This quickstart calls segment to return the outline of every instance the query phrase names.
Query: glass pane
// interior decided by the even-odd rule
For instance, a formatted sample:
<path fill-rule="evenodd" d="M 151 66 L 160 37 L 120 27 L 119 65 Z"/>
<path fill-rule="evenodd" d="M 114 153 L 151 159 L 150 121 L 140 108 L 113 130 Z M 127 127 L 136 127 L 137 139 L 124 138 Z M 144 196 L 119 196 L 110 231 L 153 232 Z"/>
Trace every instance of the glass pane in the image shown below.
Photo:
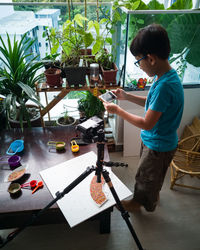
<path fill-rule="evenodd" d="M 147 78 L 149 85 L 152 80 L 139 68 L 134 65 L 135 59 L 130 52 L 129 49 L 130 44 L 133 38 L 137 33 L 139 29 L 150 24 L 154 23 L 158 23 L 165 27 L 168 33 L 171 45 L 171 53 L 169 59 L 172 67 L 176 69 L 181 80 L 183 84 L 199 84 L 200 80 L 200 56 L 199 58 L 200 51 L 199 47 L 200 39 L 200 30 L 199 26 L 200 20 L 200 13 L 172 14 L 167 13 L 165 14 L 130 14 L 129 23 L 128 44 L 127 53 L 126 68 L 125 87 L 134 87 L 139 78 Z M 126 30 L 125 23 L 121 30 L 122 42 L 121 46 L 122 50 L 121 53 L 123 58 L 124 49 L 123 51 L 123 45 L 125 40 Z M 120 61 L 122 65 L 124 61 Z"/>

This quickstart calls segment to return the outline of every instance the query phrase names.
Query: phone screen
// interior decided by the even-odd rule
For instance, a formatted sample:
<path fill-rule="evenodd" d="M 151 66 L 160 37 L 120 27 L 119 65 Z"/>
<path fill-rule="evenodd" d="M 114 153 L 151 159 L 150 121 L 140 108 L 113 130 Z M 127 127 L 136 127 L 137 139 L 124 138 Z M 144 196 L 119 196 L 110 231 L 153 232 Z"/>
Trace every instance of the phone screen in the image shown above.
<path fill-rule="evenodd" d="M 110 102 L 111 102 L 116 99 L 115 93 L 114 95 L 113 92 L 109 91 L 107 92 L 106 93 L 99 96 L 99 98 L 103 100 L 103 101 Z"/>

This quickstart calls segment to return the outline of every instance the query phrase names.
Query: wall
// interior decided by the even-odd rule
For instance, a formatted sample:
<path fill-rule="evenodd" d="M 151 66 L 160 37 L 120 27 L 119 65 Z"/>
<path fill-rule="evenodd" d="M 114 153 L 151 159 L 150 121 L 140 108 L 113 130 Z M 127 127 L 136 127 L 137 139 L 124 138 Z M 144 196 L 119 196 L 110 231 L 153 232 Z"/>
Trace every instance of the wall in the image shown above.
<path fill-rule="evenodd" d="M 140 142 L 140 130 L 134 126 L 118 117 L 116 118 L 115 127 L 115 133 L 114 137 L 116 142 L 116 145 L 122 145 L 123 143 L 123 152 L 124 156 L 135 156 L 139 154 Z M 191 123 L 194 116 L 196 116 L 200 118 L 200 88 L 192 88 L 190 89 L 184 89 L 185 102 L 183 115 L 182 120 L 180 126 L 178 130 L 178 136 L 180 137 L 182 133 L 185 126 L 186 125 Z M 134 114 L 141 115 L 142 117 L 143 113 L 143 107 L 140 107 L 134 104 L 130 103 L 126 101 L 119 101 L 119 105 L 126 110 Z M 134 94 L 142 95 L 146 95 L 148 91 L 137 91 L 139 92 L 134 92 Z"/>

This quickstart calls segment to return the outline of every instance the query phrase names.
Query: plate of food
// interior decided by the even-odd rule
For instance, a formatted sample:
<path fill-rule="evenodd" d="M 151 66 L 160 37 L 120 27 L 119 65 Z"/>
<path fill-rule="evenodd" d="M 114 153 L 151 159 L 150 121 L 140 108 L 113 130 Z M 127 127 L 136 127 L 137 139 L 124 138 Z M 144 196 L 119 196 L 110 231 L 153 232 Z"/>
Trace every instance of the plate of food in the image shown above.
<path fill-rule="evenodd" d="M 6 176 L 5 182 L 12 182 L 19 179 L 25 174 L 27 167 L 28 166 L 24 165 L 22 166 L 21 166 L 12 171 L 7 177 Z"/>

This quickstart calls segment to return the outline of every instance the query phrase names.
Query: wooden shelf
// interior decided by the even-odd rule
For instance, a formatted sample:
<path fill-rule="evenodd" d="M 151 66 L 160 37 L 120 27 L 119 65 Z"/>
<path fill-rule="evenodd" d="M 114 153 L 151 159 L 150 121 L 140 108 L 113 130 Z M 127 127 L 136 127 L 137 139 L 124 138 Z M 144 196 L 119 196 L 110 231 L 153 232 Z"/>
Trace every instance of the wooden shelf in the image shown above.
<path fill-rule="evenodd" d="M 92 94 L 95 88 L 93 87 L 87 86 L 87 85 L 79 87 L 69 87 L 68 85 L 64 87 L 49 87 L 45 82 L 43 83 L 37 83 L 35 84 L 36 88 L 36 92 L 39 97 L 39 94 L 43 92 L 45 93 L 46 107 L 42 108 L 40 106 L 41 123 L 43 127 L 45 126 L 43 118 L 48 112 L 49 121 L 50 120 L 50 116 L 49 111 L 59 102 L 70 92 L 73 91 L 90 91 Z M 98 92 L 97 90 L 97 95 L 98 95 L 102 94 L 98 91 L 103 90 L 107 90 L 120 88 L 120 86 L 115 85 L 117 84 L 110 85 L 112 84 L 107 84 L 100 87 L 97 86 Z M 48 102 L 48 98 L 47 93 L 50 92 L 59 92 L 57 96 L 55 96 L 53 100 L 49 103 Z"/>

